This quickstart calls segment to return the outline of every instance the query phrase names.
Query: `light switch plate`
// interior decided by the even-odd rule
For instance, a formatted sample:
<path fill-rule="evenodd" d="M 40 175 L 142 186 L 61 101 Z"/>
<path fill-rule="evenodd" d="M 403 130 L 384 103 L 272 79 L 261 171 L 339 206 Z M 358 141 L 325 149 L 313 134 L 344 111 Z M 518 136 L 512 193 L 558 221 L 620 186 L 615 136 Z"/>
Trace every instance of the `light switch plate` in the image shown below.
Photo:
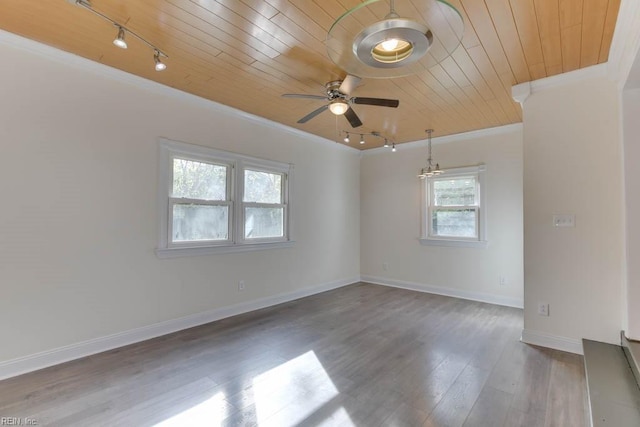
<path fill-rule="evenodd" d="M 575 215 L 571 214 L 555 214 L 557 215 L 553 215 L 553 226 L 556 227 L 575 227 Z"/>

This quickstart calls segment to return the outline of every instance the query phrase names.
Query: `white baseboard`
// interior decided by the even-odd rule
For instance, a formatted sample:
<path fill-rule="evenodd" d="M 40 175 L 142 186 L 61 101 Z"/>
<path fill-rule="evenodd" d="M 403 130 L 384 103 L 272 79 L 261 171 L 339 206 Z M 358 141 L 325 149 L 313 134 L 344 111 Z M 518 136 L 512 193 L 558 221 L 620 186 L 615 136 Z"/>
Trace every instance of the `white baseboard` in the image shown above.
<path fill-rule="evenodd" d="M 102 352 L 204 324 L 240 314 L 276 305 L 341 287 L 358 282 L 358 277 L 325 283 L 320 285 L 237 304 L 162 322 L 147 326 L 69 345 L 3 362 L 0 362 L 0 380 L 16 376 L 48 367 Z"/>
<path fill-rule="evenodd" d="M 583 353 L 583 349 L 581 340 L 572 339 L 570 338 L 552 335 L 540 332 L 523 329 L 521 337 L 521 341 L 525 343 L 540 346 L 582 355 Z"/>
<path fill-rule="evenodd" d="M 518 308 L 523 308 L 523 300 L 521 299 L 479 292 L 434 286 L 425 284 L 397 280 L 366 275 L 361 277 L 361 281 L 381 285 L 423 292 L 482 302 Z"/>

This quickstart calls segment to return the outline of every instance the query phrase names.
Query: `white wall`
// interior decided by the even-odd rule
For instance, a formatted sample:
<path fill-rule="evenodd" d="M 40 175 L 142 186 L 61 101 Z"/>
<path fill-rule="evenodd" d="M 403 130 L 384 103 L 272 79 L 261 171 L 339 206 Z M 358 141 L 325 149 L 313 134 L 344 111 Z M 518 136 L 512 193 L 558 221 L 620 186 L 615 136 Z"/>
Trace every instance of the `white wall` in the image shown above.
<path fill-rule="evenodd" d="M 624 170 L 625 192 L 625 211 L 626 225 L 625 229 L 627 269 L 626 286 L 627 321 L 625 327 L 627 337 L 636 340 L 640 340 L 640 265 L 637 261 L 640 257 L 640 224 L 638 220 L 640 216 L 640 167 L 640 145 L 639 141 L 640 133 L 640 87 L 623 91 Z"/>
<path fill-rule="evenodd" d="M 0 178 L 3 200 L 0 219 L 0 362 L 241 302 L 332 283 L 351 283 L 359 278 L 359 153 L 319 138 L 247 118 L 220 107 L 132 77 L 133 85 L 106 76 L 99 65 L 2 33 L 0 40 L 0 82 Z M 293 198 L 296 243 L 293 248 L 256 252 L 158 260 L 155 254 L 158 227 L 156 207 L 158 136 L 283 162 L 295 163 Z M 12 42 L 46 53 L 45 57 L 12 47 Z M 246 292 L 237 292 L 237 280 L 246 280 Z"/>
<path fill-rule="evenodd" d="M 525 339 L 531 342 L 570 349 L 580 346 L 581 337 L 617 344 L 622 323 L 623 263 L 622 158 L 619 129 L 619 108 L 617 85 L 605 77 L 593 77 L 586 80 L 540 89 L 531 94 L 524 103 L 524 219 Z M 575 228 L 553 228 L 552 214 L 575 214 Z M 536 314 L 539 302 L 550 303 L 550 317 L 543 317 Z"/>
<path fill-rule="evenodd" d="M 409 149 L 402 144 L 394 154 L 388 151 L 365 154 L 361 163 L 361 275 L 366 280 L 511 305 L 522 306 L 523 292 L 522 135 L 521 127 L 515 126 L 508 131 L 484 132 L 484 136 L 444 138 L 453 142 L 439 143 L 439 138 L 434 138 L 433 155 L 443 168 L 487 164 L 486 189 L 488 212 L 488 247 L 484 249 L 431 246 L 422 246 L 418 240 L 420 233 L 420 213 L 421 181 L 416 177 L 427 158 L 426 144 L 411 144 Z M 501 274 L 508 281 L 506 286 L 498 285 Z M 388 264 L 388 270 L 383 270 L 383 262 Z"/>

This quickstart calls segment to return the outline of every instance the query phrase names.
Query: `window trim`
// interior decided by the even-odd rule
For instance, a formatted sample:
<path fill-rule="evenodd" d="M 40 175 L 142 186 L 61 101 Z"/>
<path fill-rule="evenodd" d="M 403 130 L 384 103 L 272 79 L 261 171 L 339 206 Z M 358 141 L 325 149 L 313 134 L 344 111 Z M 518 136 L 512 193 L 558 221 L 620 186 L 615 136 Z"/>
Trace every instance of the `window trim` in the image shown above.
<path fill-rule="evenodd" d="M 159 219 L 158 230 L 158 246 L 155 254 L 160 258 L 169 258 L 187 256 L 242 252 L 260 250 L 291 247 L 294 243 L 293 234 L 292 207 L 290 201 L 292 186 L 294 166 L 290 164 L 252 157 L 212 148 L 175 141 L 158 137 L 159 146 L 157 210 Z M 227 201 L 203 201 L 203 204 L 229 205 L 229 239 L 221 241 L 173 242 L 169 238 L 172 225 L 169 221 L 172 217 L 169 211 L 175 203 L 185 199 L 171 197 L 173 182 L 173 159 L 177 158 L 228 166 L 227 175 Z M 244 239 L 244 169 L 258 170 L 271 173 L 283 174 L 283 202 L 280 206 L 284 207 L 283 225 L 284 237 L 278 238 Z"/>
<path fill-rule="evenodd" d="M 454 168 L 447 169 L 444 176 L 439 176 L 438 178 L 469 176 L 473 176 L 477 177 L 478 194 L 478 207 L 470 206 L 464 208 L 476 208 L 478 215 L 476 216 L 477 222 L 478 237 L 474 238 L 439 236 L 436 237 L 431 235 L 430 215 L 432 211 L 431 198 L 430 190 L 432 179 L 428 178 L 421 180 L 421 228 L 419 240 L 422 245 L 433 246 L 467 247 L 478 248 L 486 248 L 488 245 L 487 232 L 486 183 L 485 185 L 486 166 L 483 164 L 475 166 Z M 455 206 L 448 206 L 444 208 L 455 208 Z"/>

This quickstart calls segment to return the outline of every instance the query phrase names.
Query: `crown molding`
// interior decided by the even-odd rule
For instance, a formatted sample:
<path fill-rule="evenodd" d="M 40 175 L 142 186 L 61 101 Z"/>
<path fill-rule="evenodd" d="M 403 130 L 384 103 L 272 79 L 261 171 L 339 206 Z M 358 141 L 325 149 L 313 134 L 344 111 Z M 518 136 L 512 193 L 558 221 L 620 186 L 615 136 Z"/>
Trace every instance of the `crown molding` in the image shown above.
<path fill-rule="evenodd" d="M 512 86 L 512 98 L 522 106 L 532 93 L 540 92 L 549 89 L 560 87 L 595 78 L 610 77 L 610 67 L 608 63 L 603 63 L 568 72 Z"/>
<path fill-rule="evenodd" d="M 522 106 L 531 93 L 531 82 L 526 82 L 512 86 L 512 98 Z"/>
<path fill-rule="evenodd" d="M 336 148 L 352 152 L 360 152 L 357 148 L 351 147 L 265 118 L 176 89 L 85 58 L 17 35 L 0 29 L 0 44 L 12 48 L 27 52 L 58 63 L 84 71 L 160 95 L 182 101 L 226 115 L 234 116 L 253 123 L 304 138 L 312 142 L 325 144 L 332 143 Z"/>
<path fill-rule="evenodd" d="M 531 91 L 531 93 L 539 92 L 548 89 L 560 87 L 595 78 L 608 77 L 609 63 L 602 63 L 560 74 L 536 80 L 529 82 Z M 516 85 L 515 88 L 521 85 Z"/>
<path fill-rule="evenodd" d="M 518 132 L 522 130 L 522 123 L 514 123 L 512 124 L 489 128 L 482 129 L 461 133 L 436 137 L 432 138 L 432 144 L 435 145 L 453 142 L 457 142 L 475 139 L 482 137 L 499 135 Z M 396 150 L 398 151 L 415 148 L 423 148 L 427 146 L 428 140 L 425 139 L 409 142 L 396 144 Z M 390 148 L 379 147 L 372 149 L 364 150 L 361 155 L 366 156 L 384 153 L 390 153 Z"/>

